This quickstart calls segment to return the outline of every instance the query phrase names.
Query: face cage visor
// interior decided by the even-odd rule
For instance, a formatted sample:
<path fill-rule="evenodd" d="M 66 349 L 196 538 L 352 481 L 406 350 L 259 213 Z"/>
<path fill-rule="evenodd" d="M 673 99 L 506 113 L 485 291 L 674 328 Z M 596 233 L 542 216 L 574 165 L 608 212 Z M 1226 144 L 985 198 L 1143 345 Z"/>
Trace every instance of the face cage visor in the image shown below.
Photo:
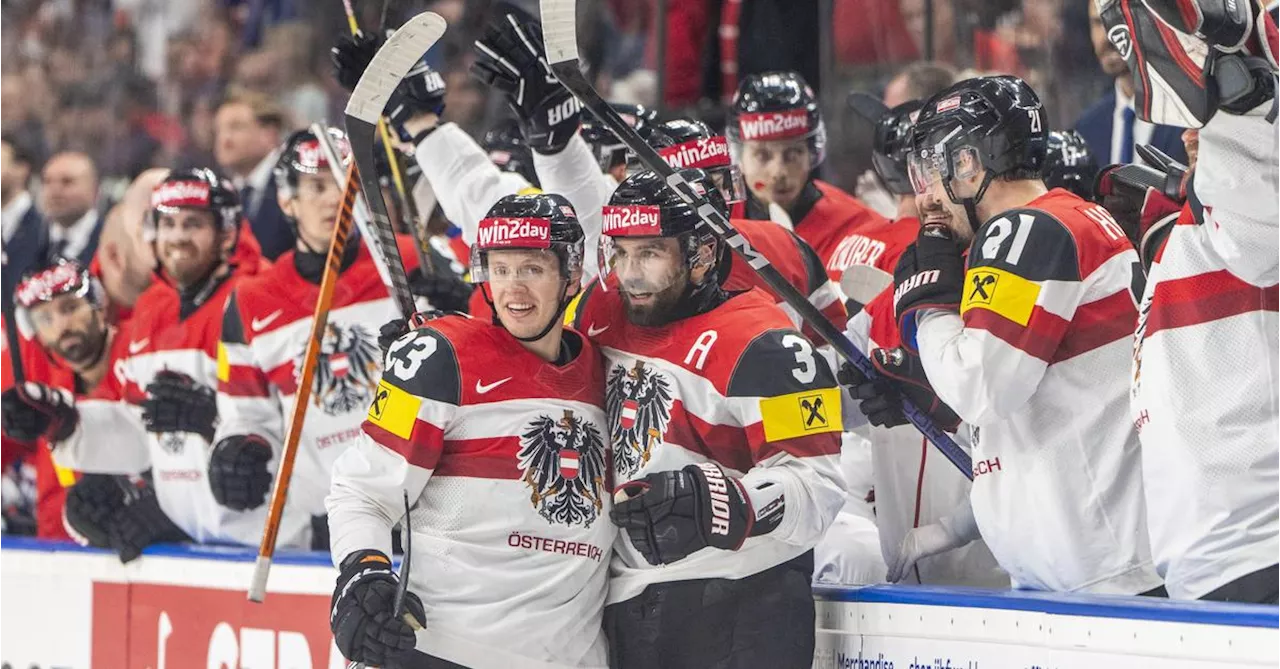
<path fill-rule="evenodd" d="M 956 127 L 939 139 L 911 152 L 908 157 L 908 175 L 915 195 L 928 194 L 940 182 L 953 203 L 960 204 L 966 199 L 980 199 L 990 179 L 990 174 L 974 194 L 957 197 L 954 183 L 972 178 L 984 170 L 980 151 L 969 140 L 969 135 L 960 127 Z"/>

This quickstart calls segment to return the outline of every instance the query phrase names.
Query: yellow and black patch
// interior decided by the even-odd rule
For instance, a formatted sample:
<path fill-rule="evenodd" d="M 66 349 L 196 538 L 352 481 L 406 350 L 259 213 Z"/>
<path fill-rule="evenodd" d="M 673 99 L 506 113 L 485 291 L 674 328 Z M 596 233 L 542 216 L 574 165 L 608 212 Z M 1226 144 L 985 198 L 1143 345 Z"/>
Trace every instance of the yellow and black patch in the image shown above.
<path fill-rule="evenodd" d="M 1039 284 L 1002 269 L 989 266 L 970 268 L 966 275 L 963 301 L 961 305 L 961 315 L 965 314 L 971 309 L 978 308 L 987 309 L 1023 326 L 1027 325 L 1040 292 Z"/>
<path fill-rule="evenodd" d="M 418 398 L 384 380 L 380 380 L 372 403 L 367 416 L 369 421 L 395 435 L 404 439 L 410 439 L 422 401 Z"/>
<path fill-rule="evenodd" d="M 798 392 L 759 400 L 766 441 L 775 442 L 813 434 L 842 431 L 842 421 L 839 389 L 833 388 Z"/>

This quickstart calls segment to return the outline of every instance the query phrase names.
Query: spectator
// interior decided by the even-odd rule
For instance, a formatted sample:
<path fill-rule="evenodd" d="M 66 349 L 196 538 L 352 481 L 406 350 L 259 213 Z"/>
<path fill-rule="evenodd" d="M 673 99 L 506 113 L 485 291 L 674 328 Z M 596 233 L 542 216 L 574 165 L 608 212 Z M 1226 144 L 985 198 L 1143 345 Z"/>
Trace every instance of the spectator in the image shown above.
<path fill-rule="evenodd" d="M 957 80 L 958 74 L 954 68 L 944 63 L 931 61 L 912 63 L 899 73 L 887 84 L 883 98 L 885 106 L 892 108 L 910 100 L 923 100 L 935 93 L 948 87 Z"/>
<path fill-rule="evenodd" d="M 4 246 L 3 286 L 0 290 L 0 298 L 7 304 L 12 298 L 13 290 L 18 280 L 48 253 L 48 232 L 28 190 L 28 186 L 34 166 L 34 161 L 27 149 L 12 137 L 6 135 L 0 138 L 0 221 L 2 225 Z"/>
<path fill-rule="evenodd" d="M 1075 125 L 1101 164 L 1134 163 L 1134 145 L 1150 144 L 1183 163 L 1187 162 L 1186 152 L 1181 137 L 1182 128 L 1152 124 L 1137 118 L 1134 106 L 1134 88 L 1131 71 L 1123 58 L 1107 38 L 1106 30 L 1093 1 L 1088 3 L 1091 36 L 1095 54 L 1103 71 L 1113 78 L 1113 88 L 1085 111 Z"/>
<path fill-rule="evenodd" d="M 98 173 L 92 160 L 84 153 L 69 151 L 53 155 L 45 165 L 42 175 L 41 208 L 43 214 L 48 220 L 49 256 L 72 258 L 87 266 L 96 252 L 103 219 L 95 209 L 98 193 Z"/>
<path fill-rule="evenodd" d="M 222 102 L 214 115 L 214 154 L 217 164 L 232 180 L 239 193 L 245 214 L 254 235 L 261 243 L 263 255 L 272 260 L 294 246 L 294 234 L 279 206 L 273 172 L 276 160 L 276 147 L 283 141 L 282 134 L 285 127 L 284 113 L 270 98 L 254 92 L 236 92 Z"/>
<path fill-rule="evenodd" d="M 964 51 L 957 39 L 962 35 L 956 22 L 956 12 L 952 0 L 935 0 L 932 4 L 933 9 L 932 52 L 926 46 L 926 0 L 900 0 L 899 7 L 905 24 L 920 57 L 928 57 L 958 66 L 964 65 Z M 1014 74 L 1020 74 L 1023 68 L 1016 47 L 997 37 L 993 31 L 976 28 L 971 31 L 972 49 L 972 67 L 981 71 Z"/>

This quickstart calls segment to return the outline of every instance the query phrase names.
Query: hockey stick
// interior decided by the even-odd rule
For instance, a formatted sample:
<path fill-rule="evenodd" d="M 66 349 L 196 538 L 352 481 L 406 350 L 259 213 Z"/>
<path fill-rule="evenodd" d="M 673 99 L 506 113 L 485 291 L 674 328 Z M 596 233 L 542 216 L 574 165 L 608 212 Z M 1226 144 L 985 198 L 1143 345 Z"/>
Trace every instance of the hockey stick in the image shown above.
<path fill-rule="evenodd" d="M 312 389 L 315 370 L 317 365 L 334 291 L 337 284 L 344 251 L 354 223 L 353 207 L 359 186 L 354 163 L 348 170 L 343 195 L 328 251 L 325 271 L 319 289 L 319 294 L 313 313 L 313 320 L 302 364 L 301 376 L 276 474 L 264 531 L 248 594 L 248 600 L 259 603 L 265 599 L 267 581 L 301 434 Z"/>
<path fill-rule="evenodd" d="M 0 236 L 0 299 L 4 299 L 4 304 L 0 304 L 0 313 L 4 313 L 4 330 L 5 342 L 9 348 L 9 365 L 13 367 L 13 384 L 16 388 L 21 385 L 27 380 L 27 375 L 22 366 L 22 349 L 18 348 L 20 344 L 18 337 L 18 310 L 13 305 L 13 301 L 18 298 L 18 284 L 9 285 L 9 244 L 5 242 L 4 238 Z"/>
<path fill-rule="evenodd" d="M 347 133 L 372 217 L 372 226 L 386 255 L 396 261 L 391 268 L 393 294 L 406 318 L 414 313 L 415 309 L 375 169 L 374 154 L 378 123 L 388 101 L 401 80 L 424 53 L 439 40 L 448 26 L 440 16 L 431 12 L 424 12 L 412 18 L 398 29 L 377 52 L 358 82 L 345 109 Z"/>
<path fill-rule="evenodd" d="M 701 196 L 602 99 L 583 75 L 580 68 L 576 34 L 575 0 L 540 0 L 542 24 L 547 59 L 553 73 L 566 88 L 631 150 L 647 168 L 662 176 L 678 195 L 697 210 L 703 224 L 723 243 L 727 244 L 842 357 L 869 378 L 878 378 L 873 364 L 794 287 L 730 225 L 729 221 Z M 903 410 L 907 418 L 954 465 L 968 478 L 973 478 L 971 457 L 960 447 L 922 411 L 904 399 Z"/>
<path fill-rule="evenodd" d="M 415 247 L 422 272 L 426 275 L 432 268 L 431 259 L 427 249 L 428 239 L 425 224 L 419 221 L 417 208 L 405 186 L 396 152 L 385 120 L 380 118 L 377 127 L 388 162 L 395 192 L 398 196 L 398 208 L 416 242 Z M 351 33 L 355 37 L 359 32 L 359 26 L 350 0 L 342 0 Z M 382 20 L 385 26 L 385 16 L 386 4 L 384 2 Z"/>

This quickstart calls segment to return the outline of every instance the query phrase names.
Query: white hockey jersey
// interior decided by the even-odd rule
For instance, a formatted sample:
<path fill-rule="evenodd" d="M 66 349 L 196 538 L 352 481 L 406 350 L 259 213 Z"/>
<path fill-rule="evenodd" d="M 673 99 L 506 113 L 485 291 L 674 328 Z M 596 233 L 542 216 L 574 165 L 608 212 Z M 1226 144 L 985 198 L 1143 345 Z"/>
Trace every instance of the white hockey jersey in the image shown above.
<path fill-rule="evenodd" d="M 271 270 L 240 283 L 227 303 L 217 361 L 219 424 L 215 441 L 231 435 L 256 433 L 277 449 L 283 442 L 301 374 L 301 363 L 310 334 L 314 308 L 319 295 L 318 282 L 302 277 L 295 264 L 295 251 L 280 256 Z M 376 337 L 381 326 L 400 314 L 380 278 L 367 248 L 362 244 L 349 250 L 349 264 L 342 269 L 333 296 L 289 492 L 289 500 L 310 515 L 323 515 L 331 468 L 340 453 L 357 440 L 365 411 L 373 398 L 383 363 Z M 417 266 L 411 238 L 398 236 L 399 250 L 409 270 Z"/>
<path fill-rule="evenodd" d="M 113 368 L 94 393 L 78 402 L 81 420 L 77 432 L 53 450 L 57 462 L 84 472 L 135 474 L 151 468 L 153 483 L 161 510 L 195 542 L 255 545 L 260 542 L 268 506 L 241 512 L 219 505 L 213 497 L 207 475 L 211 445 L 198 433 L 148 433 L 142 423 L 140 403 L 146 398 L 145 389 L 162 369 L 180 372 L 211 389 L 217 385 L 215 356 L 225 301 L 241 277 L 226 278 L 192 313 L 179 316 L 182 307 L 177 289 L 158 280 L 140 296 L 133 313 L 113 342 Z M 282 519 L 278 544 L 295 547 L 309 545 L 311 532 L 309 516 L 288 511 Z M 274 472 L 275 457 L 267 465 Z"/>
<path fill-rule="evenodd" d="M 425 630 L 418 634 L 420 650 L 474 669 L 605 667 L 607 663 L 602 617 L 608 583 L 608 560 L 617 531 L 610 520 L 608 435 L 603 407 L 604 375 L 598 350 L 577 333 L 565 332 L 581 348 L 575 359 L 560 367 L 536 357 L 501 327 L 458 315 L 434 320 L 393 344 L 359 443 L 336 461 L 328 507 L 333 559 L 336 565 L 354 551 L 373 548 L 390 555 L 391 524 L 403 514 L 402 490 L 413 501 L 411 590 L 421 598 L 426 612 Z"/>
<path fill-rule="evenodd" d="M 1280 211 L 1277 207 L 1277 130 L 1263 118 L 1272 105 L 1268 103 L 1246 117 L 1218 112 L 1200 132 L 1200 149 L 1189 202 L 1150 271 L 1132 361 L 1132 412 L 1142 442 L 1142 461 L 1153 556 L 1171 597 L 1195 599 L 1247 574 L 1276 564 L 1280 548 L 1280 426 L 1277 419 L 1278 303 Z"/>
<path fill-rule="evenodd" d="M 1141 274 L 1136 253 L 1108 211 L 1059 188 L 983 223 L 971 245 L 960 313 L 932 309 L 918 318 L 918 333 L 902 332 L 904 342 L 916 341 L 927 376 L 937 393 L 972 429 L 974 476 L 970 502 L 983 538 L 1016 587 L 1056 591 L 1137 594 L 1161 585 L 1150 558 L 1137 436 L 1128 414 L 1128 367 L 1137 312 L 1133 292 Z"/>
<path fill-rule="evenodd" d="M 828 365 L 764 292 L 755 289 L 736 295 L 710 311 L 656 329 L 629 323 L 618 292 L 597 281 L 588 287 L 575 312 L 575 328 L 589 333 L 604 353 L 608 374 L 606 403 L 617 483 L 639 479 L 652 472 L 679 470 L 686 465 L 712 461 L 742 480 L 757 509 L 777 500 L 773 495 L 757 498 L 763 485 L 782 489 L 786 512 L 779 526 L 768 534 L 747 538 L 737 552 L 707 547 L 667 566 L 650 565 L 624 534 L 620 534 L 613 562 L 609 603 L 635 598 L 649 584 L 694 579 L 740 579 L 800 556 L 815 546 L 844 504 L 845 490 L 839 464 L 841 422 L 840 395 Z"/>

